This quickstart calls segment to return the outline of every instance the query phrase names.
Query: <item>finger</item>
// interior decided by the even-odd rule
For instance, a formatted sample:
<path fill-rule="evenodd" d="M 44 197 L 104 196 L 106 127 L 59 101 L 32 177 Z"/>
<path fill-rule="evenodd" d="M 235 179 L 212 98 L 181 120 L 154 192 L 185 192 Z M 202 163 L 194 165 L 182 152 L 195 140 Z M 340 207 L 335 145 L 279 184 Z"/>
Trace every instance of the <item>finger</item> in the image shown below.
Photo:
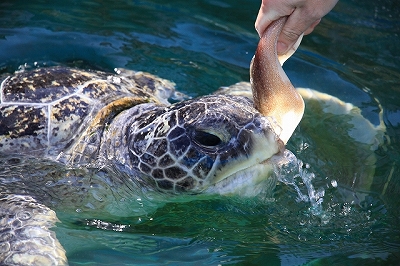
<path fill-rule="evenodd" d="M 282 66 L 286 60 L 292 56 L 295 52 L 299 46 L 302 40 L 303 36 L 304 35 L 301 35 L 292 47 L 284 54 L 278 55 L 278 59 L 281 65 Z"/>
<path fill-rule="evenodd" d="M 265 6 L 261 6 L 255 24 L 255 28 L 259 36 L 261 37 L 262 34 L 270 24 L 272 22 L 276 20 L 281 17 L 278 13 L 273 10 L 268 10 L 270 11 L 265 10 Z"/>
<path fill-rule="evenodd" d="M 301 11 L 301 9 L 296 9 L 289 17 L 278 39 L 277 51 L 279 55 L 285 54 L 289 50 L 290 50 L 302 34 L 304 34 L 308 29 L 310 34 L 311 32 L 318 23 L 316 23 L 316 19 L 308 16 L 304 16 Z"/>
<path fill-rule="evenodd" d="M 320 23 L 321 19 L 316 20 L 312 25 L 311 23 L 311 25 L 304 33 L 304 35 L 306 35 L 310 34 L 319 23 Z"/>
<path fill-rule="evenodd" d="M 288 16 L 289 15 L 295 10 L 294 6 L 287 4 L 282 5 L 282 3 L 278 0 L 262 0 L 261 6 L 259 10 L 255 24 L 255 28 L 259 35 L 261 38 L 261 36 L 269 25 L 274 21 L 284 16 Z"/>

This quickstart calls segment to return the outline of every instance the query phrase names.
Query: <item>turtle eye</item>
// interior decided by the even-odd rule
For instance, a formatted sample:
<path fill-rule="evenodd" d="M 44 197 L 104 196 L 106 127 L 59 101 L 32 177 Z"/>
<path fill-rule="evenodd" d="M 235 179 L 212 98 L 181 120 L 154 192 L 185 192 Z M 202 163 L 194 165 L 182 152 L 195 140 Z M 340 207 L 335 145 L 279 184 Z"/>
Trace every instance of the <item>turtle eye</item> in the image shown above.
<path fill-rule="evenodd" d="M 218 136 L 212 133 L 204 131 L 198 130 L 197 129 L 194 133 L 194 135 L 193 140 L 197 143 L 202 146 L 211 147 L 217 146 L 221 144 L 223 142 L 221 138 Z"/>

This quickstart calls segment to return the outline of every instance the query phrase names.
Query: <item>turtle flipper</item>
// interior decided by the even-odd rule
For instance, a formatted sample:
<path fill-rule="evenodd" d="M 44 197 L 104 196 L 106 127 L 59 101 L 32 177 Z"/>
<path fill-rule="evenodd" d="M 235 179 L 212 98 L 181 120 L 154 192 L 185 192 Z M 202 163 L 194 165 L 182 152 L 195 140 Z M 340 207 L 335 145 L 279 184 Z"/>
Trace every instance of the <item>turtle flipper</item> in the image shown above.
<path fill-rule="evenodd" d="M 302 96 L 306 105 L 304 116 L 300 124 L 301 129 L 299 133 L 300 138 L 297 140 L 301 143 L 292 142 L 298 147 L 303 144 L 301 139 L 313 142 L 307 144 L 307 150 L 306 161 L 316 161 L 325 162 L 323 166 L 325 173 L 329 173 L 332 178 L 339 180 L 341 184 L 362 191 L 370 191 L 375 173 L 377 158 L 375 152 L 385 141 L 390 141 L 387 137 L 385 125 L 383 119 L 383 109 L 376 98 L 380 111 L 379 114 L 379 124 L 374 124 L 364 116 L 359 108 L 351 103 L 345 102 L 334 96 L 311 89 L 301 88 L 297 88 L 298 93 Z M 252 99 L 252 92 L 250 83 L 246 82 L 240 82 L 227 87 L 221 87 L 214 94 L 237 95 L 241 95 Z M 357 194 L 358 199 L 363 199 L 365 195 Z M 351 195 L 346 190 L 343 195 Z M 346 152 L 346 156 L 342 155 Z"/>
<path fill-rule="evenodd" d="M 54 232 L 48 229 L 54 226 L 58 220 L 54 211 L 39 203 L 30 196 L 14 195 L 10 195 L 4 196 L 0 194 L 0 265 L 66 265 L 67 261 L 65 251 L 57 239 Z"/>

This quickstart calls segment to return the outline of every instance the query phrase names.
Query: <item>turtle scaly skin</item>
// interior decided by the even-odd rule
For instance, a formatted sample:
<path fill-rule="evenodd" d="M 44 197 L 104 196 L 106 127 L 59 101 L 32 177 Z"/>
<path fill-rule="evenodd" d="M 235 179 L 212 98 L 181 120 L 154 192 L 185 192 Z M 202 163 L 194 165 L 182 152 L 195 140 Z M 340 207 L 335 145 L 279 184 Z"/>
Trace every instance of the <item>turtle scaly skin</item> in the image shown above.
<path fill-rule="evenodd" d="M 160 87 L 166 87 L 173 90 L 173 84 L 165 80 L 160 79 L 148 74 L 139 73 L 138 78 L 129 78 L 129 75 L 120 77 L 100 72 L 85 72 L 70 68 L 55 67 L 38 69 L 28 72 L 23 72 L 4 80 L 1 85 L 0 134 L 0 148 L 2 153 L 17 151 L 19 153 L 29 152 L 31 154 L 49 156 L 55 156 L 65 149 L 69 142 L 82 134 L 90 124 L 94 128 L 92 120 L 95 116 L 99 125 L 106 121 L 100 115 L 107 116 L 111 119 L 113 114 L 119 112 L 121 108 L 127 108 L 143 102 L 159 101 L 150 93 Z M 113 105 L 106 108 L 107 114 L 98 111 L 109 104 Z"/>
<path fill-rule="evenodd" d="M 24 265 L 54 265 L 67 263 L 64 251 L 53 232 L 48 229 L 58 222 L 54 210 L 72 211 L 79 208 L 85 216 L 113 214 L 118 209 L 119 195 L 135 189 L 148 192 L 159 191 L 169 194 L 196 193 L 207 191 L 214 193 L 232 193 L 237 188 L 226 185 L 245 176 L 247 182 L 265 182 L 265 190 L 272 190 L 277 180 L 269 175 L 273 167 L 271 158 L 280 158 L 284 146 L 272 128 L 270 120 L 255 109 L 251 100 L 245 97 L 228 95 L 212 95 L 170 104 L 166 99 L 177 94 L 172 83 L 147 73 L 120 70 L 120 74 L 112 74 L 95 71 L 85 71 L 62 67 L 52 67 L 17 73 L 3 80 L 0 92 L 0 170 L 0 263 Z M 20 243 L 28 243 L 22 249 Z M 135 210 L 121 210 L 129 213 Z"/>
<path fill-rule="evenodd" d="M 244 167 L 239 165 L 257 164 L 280 152 L 283 146 L 271 128 L 268 120 L 257 112 L 253 108 L 250 100 L 243 97 L 222 95 L 218 96 L 207 96 L 197 99 L 189 100 L 166 107 L 150 103 L 137 106 L 121 113 L 110 126 L 105 136 L 110 142 L 103 142 L 100 146 L 100 154 L 110 160 L 118 162 L 114 164 L 130 171 L 135 170 L 143 174 L 143 178 L 151 177 L 156 183 L 159 190 L 167 191 L 184 192 L 182 191 L 200 192 L 205 188 L 229 176 L 233 173 Z"/>
<path fill-rule="evenodd" d="M 65 256 L 65 251 L 57 239 L 54 232 L 49 230 L 58 220 L 54 211 L 44 205 L 37 202 L 33 197 L 25 195 L 8 195 L 0 198 L 0 232 L 1 237 L 0 244 L 0 259 L 1 265 L 67 265 L 67 260 Z"/>
<path fill-rule="evenodd" d="M 230 172 L 223 169 L 230 164 L 235 165 L 239 159 L 250 163 L 254 151 L 259 153 L 251 164 L 255 164 L 267 159 L 279 152 L 282 148 L 267 119 L 257 112 L 248 98 L 226 95 L 208 96 L 171 105 L 167 105 L 152 95 L 147 88 L 141 88 L 133 77 L 121 77 L 99 72 L 80 72 L 74 69 L 57 67 L 48 69 L 40 69 L 25 73 L 6 79 L 2 85 L 1 122 L 2 130 L 0 138 L 1 152 L 36 155 L 55 160 L 73 167 L 82 166 L 111 165 L 125 172 L 132 172 L 132 176 L 142 175 L 161 190 L 176 191 L 200 191 L 219 180 L 229 176 Z M 167 84 L 163 79 L 160 83 Z M 76 78 L 76 84 L 71 83 Z M 257 148 L 255 142 L 260 142 Z M 146 77 L 153 77 L 148 73 Z"/>

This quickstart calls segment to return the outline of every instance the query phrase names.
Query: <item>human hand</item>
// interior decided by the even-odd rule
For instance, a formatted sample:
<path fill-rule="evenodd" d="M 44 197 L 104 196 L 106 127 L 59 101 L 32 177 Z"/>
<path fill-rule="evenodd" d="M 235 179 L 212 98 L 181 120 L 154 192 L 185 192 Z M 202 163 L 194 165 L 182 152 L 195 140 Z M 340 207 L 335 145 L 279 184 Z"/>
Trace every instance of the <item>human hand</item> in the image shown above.
<path fill-rule="evenodd" d="M 255 23 L 255 27 L 260 37 L 270 23 L 284 16 L 288 16 L 287 22 L 286 22 L 278 39 L 277 49 L 278 55 L 286 54 L 287 51 L 290 50 L 302 34 L 306 35 L 311 33 L 320 21 L 322 17 L 326 15 L 336 4 L 339 0 L 263 0 Z"/>

